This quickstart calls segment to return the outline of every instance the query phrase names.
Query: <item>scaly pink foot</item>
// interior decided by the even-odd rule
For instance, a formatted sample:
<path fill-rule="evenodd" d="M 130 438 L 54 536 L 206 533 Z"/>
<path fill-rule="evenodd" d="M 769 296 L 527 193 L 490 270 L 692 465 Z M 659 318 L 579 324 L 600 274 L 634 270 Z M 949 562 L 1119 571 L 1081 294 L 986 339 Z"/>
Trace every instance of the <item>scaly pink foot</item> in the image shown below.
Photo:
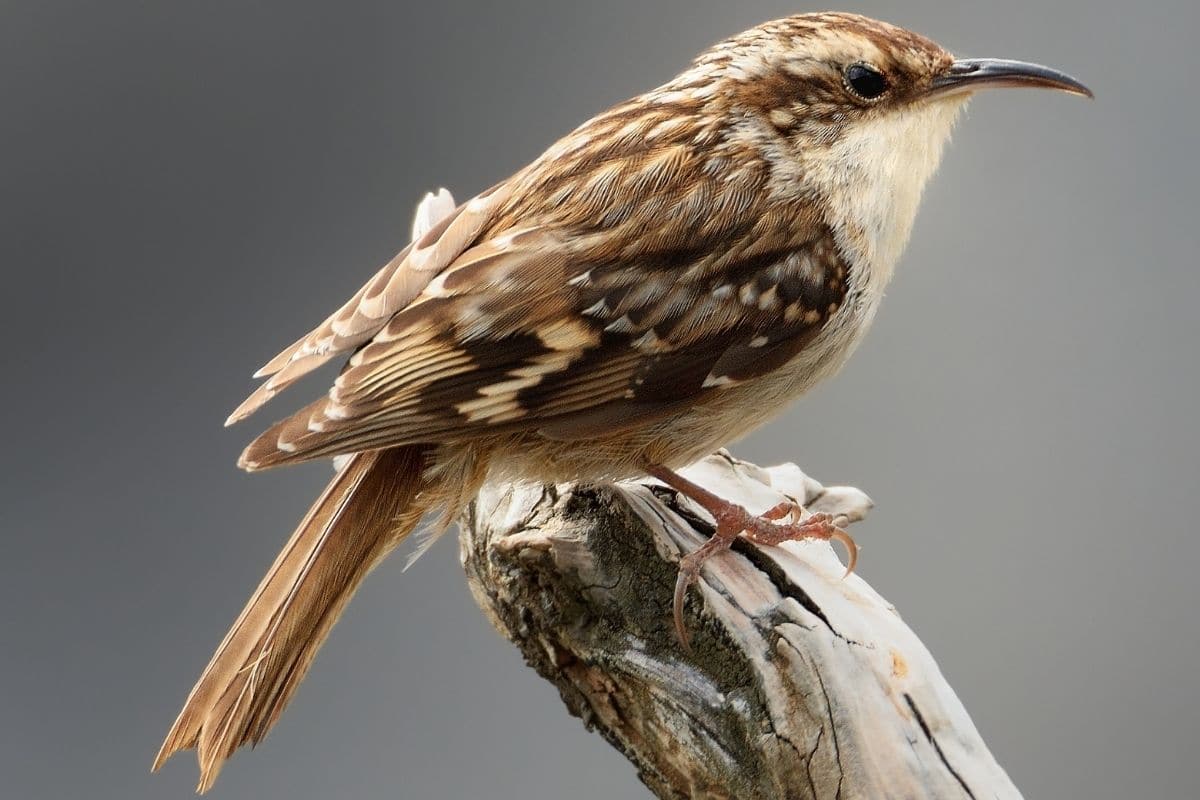
<path fill-rule="evenodd" d="M 794 502 L 783 502 L 760 515 L 752 514 L 742 506 L 724 500 L 665 467 L 651 465 L 646 468 L 648 473 L 698 504 L 714 518 L 716 529 L 714 535 L 699 548 L 681 559 L 673 600 L 674 621 L 677 633 L 686 650 L 691 648 L 683 617 L 684 602 L 687 588 L 698 579 L 701 568 L 707 559 L 730 548 L 733 542 L 742 534 L 755 543 L 775 546 L 783 542 L 808 539 L 835 540 L 843 544 L 848 554 L 847 576 L 854 571 L 859 550 L 850 535 L 834 525 L 831 515 L 819 513 L 800 520 L 802 509 Z"/>

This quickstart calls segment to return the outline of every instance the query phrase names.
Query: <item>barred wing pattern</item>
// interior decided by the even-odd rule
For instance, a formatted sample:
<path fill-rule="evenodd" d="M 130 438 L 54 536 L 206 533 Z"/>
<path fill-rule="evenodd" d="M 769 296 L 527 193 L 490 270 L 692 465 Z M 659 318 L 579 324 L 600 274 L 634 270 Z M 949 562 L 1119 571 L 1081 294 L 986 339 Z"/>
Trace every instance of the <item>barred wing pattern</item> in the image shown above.
<path fill-rule="evenodd" d="M 672 103 L 618 107 L 567 137 L 526 170 L 462 207 L 389 265 L 329 320 L 265 367 L 275 374 L 234 416 L 249 414 L 287 384 L 338 354 L 354 352 L 327 396 L 272 427 L 248 447 L 240 464 L 251 469 L 403 444 L 457 441 L 520 429 L 570 441 L 651 422 L 708 393 L 769 373 L 796 355 L 846 299 L 847 268 L 828 225 L 805 203 L 770 197 L 770 164 L 751 160 L 731 172 L 729 146 L 715 131 L 684 131 L 676 124 L 682 111 Z"/>
<path fill-rule="evenodd" d="M 556 438 L 584 438 L 623 419 L 640 424 L 681 402 L 772 371 L 798 353 L 845 298 L 844 269 L 829 230 L 818 226 L 799 244 L 774 245 L 756 229 L 708 270 L 693 264 L 660 269 L 599 263 L 568 254 L 560 236 L 551 230 L 532 230 L 469 249 L 410 305 L 400 310 L 353 355 L 327 396 L 270 429 L 248 449 L 243 462 L 251 468 L 411 443 L 461 440 L 490 430 L 543 429 Z"/>
<path fill-rule="evenodd" d="M 347 302 L 319 326 L 279 354 L 254 374 L 256 378 L 269 378 L 226 419 L 226 425 L 231 425 L 249 416 L 287 387 L 337 356 L 352 351 L 375 335 L 395 312 L 411 302 L 430 281 L 450 264 L 490 221 L 495 209 L 507 196 L 502 184 L 446 214 L 438 207 L 440 220 L 419 239 L 402 250 Z M 439 196 L 449 199 L 449 192 Z"/>

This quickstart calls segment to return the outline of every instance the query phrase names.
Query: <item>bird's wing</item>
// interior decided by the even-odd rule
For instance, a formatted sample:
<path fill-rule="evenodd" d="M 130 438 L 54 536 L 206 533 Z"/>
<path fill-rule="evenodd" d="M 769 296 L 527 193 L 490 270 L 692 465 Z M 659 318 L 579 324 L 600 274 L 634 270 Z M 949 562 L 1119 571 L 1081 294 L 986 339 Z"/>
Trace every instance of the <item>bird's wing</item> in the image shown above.
<path fill-rule="evenodd" d="M 457 208 L 447 211 L 438 207 L 439 203 L 451 202 L 448 193 L 441 193 L 422 205 L 429 213 L 437 213 L 441 219 L 381 268 L 354 296 L 316 328 L 280 353 L 255 373 L 255 377 L 268 378 L 227 418 L 226 425 L 230 425 L 249 416 L 292 383 L 339 355 L 353 351 L 378 333 L 394 314 L 414 300 L 426 286 L 467 248 L 491 222 L 497 209 L 506 201 L 509 190 L 507 184 L 500 184 Z"/>
<path fill-rule="evenodd" d="M 248 414 L 284 385 L 339 353 L 354 352 L 327 396 L 272 427 L 247 448 L 240 463 L 250 469 L 402 444 L 462 440 L 509 430 L 533 430 L 568 440 L 647 421 L 723 388 L 769 372 L 793 357 L 847 298 L 846 269 L 831 232 L 809 201 L 781 199 L 771 164 L 684 101 L 624 103 L 584 124 L 503 185 L 469 203 L 393 262 L 325 324 L 266 366 L 274 376 L 237 414 Z"/>
<path fill-rule="evenodd" d="M 360 344 L 327 396 L 272 427 L 248 447 L 240 463 L 250 469 L 408 443 L 458 440 L 513 429 L 543 430 L 556 438 L 586 438 L 598 429 L 615 430 L 671 408 L 778 368 L 808 342 L 846 297 L 845 267 L 829 228 L 789 207 L 742 216 L 733 228 L 698 220 L 692 225 L 588 232 L 551 225 L 512 230 L 468 248 L 399 310 L 380 301 L 367 312 L 342 313 L 344 335 L 328 324 L 294 350 L 324 357 Z M 380 295 L 367 289 L 359 305 Z"/>

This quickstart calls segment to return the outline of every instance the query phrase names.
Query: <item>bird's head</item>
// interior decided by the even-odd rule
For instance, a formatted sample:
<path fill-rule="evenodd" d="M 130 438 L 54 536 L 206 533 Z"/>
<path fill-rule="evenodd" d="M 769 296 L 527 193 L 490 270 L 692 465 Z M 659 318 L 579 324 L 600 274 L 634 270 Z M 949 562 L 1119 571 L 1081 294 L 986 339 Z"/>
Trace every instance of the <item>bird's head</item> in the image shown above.
<path fill-rule="evenodd" d="M 1091 97 L 1091 91 L 1070 76 L 1041 65 L 1011 60 L 958 58 L 934 42 L 908 30 L 862 16 L 842 13 L 800 14 L 764 24 L 722 42 L 699 56 L 693 67 L 678 80 L 696 92 L 722 95 L 742 111 L 767 114 L 775 128 L 803 133 L 819 142 L 828 141 L 854 122 L 909 115 L 935 105 L 957 106 L 981 88 L 1035 86 Z"/>
<path fill-rule="evenodd" d="M 731 137 L 771 161 L 775 194 L 811 197 L 826 204 L 831 222 L 848 229 L 867 259 L 887 274 L 907 239 L 921 191 L 940 160 L 942 149 L 964 104 L 978 90 L 996 87 L 1048 88 L 1090 97 L 1092 92 L 1070 76 L 1044 66 L 1011 60 L 959 58 L 927 38 L 892 25 L 850 13 L 802 14 L 761 25 L 710 48 L 671 87 L 681 94 L 708 98 L 710 111 L 724 114 Z"/>

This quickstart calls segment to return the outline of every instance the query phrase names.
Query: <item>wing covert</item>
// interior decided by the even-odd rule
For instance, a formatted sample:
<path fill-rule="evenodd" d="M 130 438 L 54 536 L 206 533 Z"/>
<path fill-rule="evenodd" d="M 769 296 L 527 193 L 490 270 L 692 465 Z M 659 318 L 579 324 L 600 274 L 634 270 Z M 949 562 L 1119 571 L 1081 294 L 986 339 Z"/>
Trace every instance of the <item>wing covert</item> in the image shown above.
<path fill-rule="evenodd" d="M 413 232 L 423 223 L 431 227 L 386 264 L 348 301 L 320 325 L 288 347 L 256 372 L 254 378 L 268 378 L 226 420 L 227 427 L 249 416 L 298 379 L 317 369 L 338 355 L 352 351 L 377 333 L 396 311 L 411 302 L 432 279 L 462 253 L 491 221 L 496 210 L 507 198 L 508 188 L 502 183 L 455 209 L 449 192 L 442 190 L 436 195 L 429 194 L 419 209 Z"/>
<path fill-rule="evenodd" d="M 766 218 L 718 254 L 697 255 L 693 248 L 657 253 L 649 260 L 660 268 L 572 249 L 572 237 L 551 227 L 525 230 L 468 249 L 353 355 L 328 395 L 267 432 L 247 450 L 243 463 L 250 468 L 415 442 L 448 441 L 516 428 L 544 430 L 555 438 L 587 437 L 600 427 L 644 423 L 647 416 L 775 370 L 802 349 L 846 298 L 845 270 L 830 230 L 814 225 L 797 240 L 794 230 L 771 226 L 779 221 Z"/>
<path fill-rule="evenodd" d="M 831 231 L 799 193 L 776 192 L 771 162 L 753 157 L 723 128 L 676 105 L 635 101 L 604 113 L 576 131 L 492 193 L 472 203 L 386 270 L 326 323 L 267 366 L 277 372 L 264 388 L 268 395 L 338 353 L 354 351 L 328 395 L 268 430 L 245 451 L 242 462 L 248 469 L 415 442 L 453 441 L 519 429 L 584 439 L 598 429 L 640 424 L 723 388 L 766 374 L 799 353 L 847 298 L 846 271 Z"/>

